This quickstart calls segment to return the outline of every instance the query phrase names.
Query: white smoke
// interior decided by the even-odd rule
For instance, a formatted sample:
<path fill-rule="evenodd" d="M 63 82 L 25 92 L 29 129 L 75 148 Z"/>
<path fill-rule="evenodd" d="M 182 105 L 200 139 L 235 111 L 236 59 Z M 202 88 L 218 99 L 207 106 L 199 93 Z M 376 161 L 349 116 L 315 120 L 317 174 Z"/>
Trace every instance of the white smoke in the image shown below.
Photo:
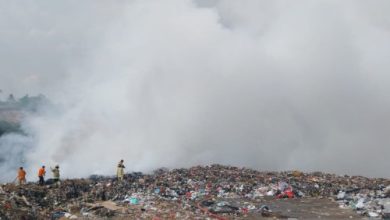
<path fill-rule="evenodd" d="M 88 2 L 70 1 L 66 3 L 50 2 L 40 5 L 32 1 L 24 6 L 9 2 L 0 14 L 2 28 L 0 42 L 7 50 L 0 53 L 2 86 L 4 91 L 14 91 L 18 94 L 29 92 L 44 93 L 61 108 L 24 121 L 24 128 L 33 139 L 30 150 L 26 154 L 26 165 L 33 174 L 41 164 L 52 165 L 59 164 L 65 177 L 76 177 L 94 174 L 114 174 L 117 161 L 124 158 L 128 171 L 135 170 L 147 171 L 161 166 L 176 167 L 215 163 L 231 164 L 269 170 L 300 169 L 377 176 L 388 176 L 389 134 L 390 128 L 388 59 L 390 53 L 390 5 L 387 1 L 188 1 L 172 1 Z"/>

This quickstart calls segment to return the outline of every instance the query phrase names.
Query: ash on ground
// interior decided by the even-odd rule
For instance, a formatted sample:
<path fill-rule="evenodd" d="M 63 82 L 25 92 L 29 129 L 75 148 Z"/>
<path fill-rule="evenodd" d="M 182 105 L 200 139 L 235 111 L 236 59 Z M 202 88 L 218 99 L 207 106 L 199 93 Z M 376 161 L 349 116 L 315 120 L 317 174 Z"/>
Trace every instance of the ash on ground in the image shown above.
<path fill-rule="evenodd" d="M 357 176 L 340 176 L 318 172 L 312 173 L 303 173 L 298 171 L 284 172 L 262 172 L 250 169 L 218 165 L 198 166 L 187 169 L 176 169 L 172 170 L 160 169 L 151 174 L 136 173 L 126 174 L 124 181 L 119 182 L 114 178 L 99 176 L 92 176 L 87 179 L 81 179 L 63 180 L 60 185 L 52 185 L 38 186 L 35 182 L 20 186 L 13 184 L 5 184 L 0 187 L 0 219 L 133 219 L 268 219 L 353 219 L 376 218 L 390 219 L 390 180 L 379 178 L 368 178 Z"/>

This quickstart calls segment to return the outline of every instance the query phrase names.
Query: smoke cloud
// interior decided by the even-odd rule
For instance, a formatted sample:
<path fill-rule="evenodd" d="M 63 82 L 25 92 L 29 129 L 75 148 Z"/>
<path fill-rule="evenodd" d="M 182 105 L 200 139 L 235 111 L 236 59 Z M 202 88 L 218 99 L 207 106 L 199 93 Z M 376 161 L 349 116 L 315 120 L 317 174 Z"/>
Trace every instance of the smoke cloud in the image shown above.
<path fill-rule="evenodd" d="M 71 1 L 63 2 L 31 1 L 21 4 L 11 1 L 3 1 L 0 10 L 0 88 L 18 95 L 43 93 L 54 103 L 55 108 L 44 108 L 40 113 L 26 118 L 22 123 L 27 136 L 7 135 L 0 138 L 1 153 L 13 155 L 1 169 L 4 179 L 9 180 L 14 174 L 8 174 L 10 165 L 18 166 L 19 160 L 12 157 L 21 156 L 32 180 L 40 165 L 60 165 L 64 177 L 79 177 L 94 174 L 114 174 L 117 161 L 124 159 L 128 171 L 138 170 L 149 171 L 159 167 L 179 167 L 215 163 L 245 166 L 265 170 L 286 170 L 298 169 L 306 171 L 320 170 L 329 172 L 389 177 L 388 171 L 390 150 L 390 80 L 388 59 L 390 52 L 390 1 L 232 1 L 191 1 L 187 0 L 159 1 Z M 11 146 L 23 146 L 23 153 L 14 153 L 21 148 Z"/>

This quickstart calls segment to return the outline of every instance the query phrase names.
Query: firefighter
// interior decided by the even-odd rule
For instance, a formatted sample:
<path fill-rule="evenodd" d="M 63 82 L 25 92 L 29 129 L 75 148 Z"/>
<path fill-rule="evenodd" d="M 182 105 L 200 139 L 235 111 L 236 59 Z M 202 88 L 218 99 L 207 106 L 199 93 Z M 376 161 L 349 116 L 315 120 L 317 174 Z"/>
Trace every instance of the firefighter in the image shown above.
<path fill-rule="evenodd" d="M 123 163 L 124 163 L 124 162 L 123 158 L 118 164 L 117 169 L 117 175 L 118 181 L 122 181 L 124 177 L 124 169 L 125 167 Z"/>
<path fill-rule="evenodd" d="M 38 173 L 39 181 L 39 185 L 44 185 L 45 181 L 44 182 L 44 177 L 46 173 L 45 168 L 45 166 L 43 166 L 39 169 Z"/>
<path fill-rule="evenodd" d="M 22 168 L 24 167 L 20 167 L 18 171 L 18 176 L 17 178 L 19 182 L 19 185 L 25 184 L 26 182 L 26 173 L 24 169 Z"/>
<path fill-rule="evenodd" d="M 60 174 L 59 165 L 56 165 L 55 168 L 51 168 L 51 170 L 53 174 L 53 179 L 54 183 L 58 185 L 60 180 Z"/>

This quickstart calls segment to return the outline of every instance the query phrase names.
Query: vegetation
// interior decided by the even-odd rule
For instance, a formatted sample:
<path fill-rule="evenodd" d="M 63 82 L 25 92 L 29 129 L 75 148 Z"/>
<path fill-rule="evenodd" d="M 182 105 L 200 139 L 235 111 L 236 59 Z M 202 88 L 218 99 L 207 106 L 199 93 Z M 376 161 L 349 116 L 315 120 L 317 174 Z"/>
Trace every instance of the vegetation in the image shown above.
<path fill-rule="evenodd" d="M 20 125 L 21 116 L 23 112 L 37 112 L 41 106 L 48 104 L 48 100 L 44 95 L 32 96 L 26 95 L 18 99 L 14 97 L 11 93 L 5 101 L 0 101 L 0 136 L 6 133 L 22 133 Z"/>
<path fill-rule="evenodd" d="M 1 136 L 6 133 L 22 133 L 22 131 L 20 127 L 20 124 L 8 122 L 3 120 L 4 121 L 0 121 L 0 136 Z"/>

